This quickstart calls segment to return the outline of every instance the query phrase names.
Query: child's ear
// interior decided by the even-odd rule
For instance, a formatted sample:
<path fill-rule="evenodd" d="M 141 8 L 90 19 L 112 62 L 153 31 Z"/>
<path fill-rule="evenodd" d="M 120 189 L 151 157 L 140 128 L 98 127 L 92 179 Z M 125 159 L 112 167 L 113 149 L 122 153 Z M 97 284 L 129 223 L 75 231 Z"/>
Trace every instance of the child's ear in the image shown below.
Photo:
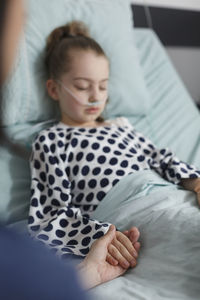
<path fill-rule="evenodd" d="M 46 87 L 49 95 L 53 100 L 58 101 L 59 99 L 58 88 L 58 84 L 52 79 L 48 79 L 46 82 Z"/>

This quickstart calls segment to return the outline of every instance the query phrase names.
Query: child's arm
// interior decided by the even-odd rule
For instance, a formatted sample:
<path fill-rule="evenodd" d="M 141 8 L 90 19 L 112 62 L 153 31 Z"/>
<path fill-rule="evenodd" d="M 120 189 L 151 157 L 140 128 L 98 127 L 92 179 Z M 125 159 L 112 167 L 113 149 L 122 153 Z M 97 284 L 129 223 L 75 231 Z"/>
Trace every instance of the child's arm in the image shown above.
<path fill-rule="evenodd" d="M 45 140 L 44 142 L 40 135 L 33 145 L 32 157 L 30 162 L 32 182 L 31 183 L 31 199 L 29 215 L 29 223 L 28 225 L 30 234 L 56 250 L 57 248 L 57 253 L 64 257 L 69 253 L 82 256 L 84 257 L 89 251 L 89 249 L 94 241 L 105 234 L 109 230 L 110 223 L 105 223 L 83 216 L 80 209 L 73 206 L 71 202 L 71 184 L 64 169 L 62 168 L 62 164 L 55 155 L 55 153 L 51 153 L 51 150 L 48 144 L 48 137 L 46 133 Z"/>
<path fill-rule="evenodd" d="M 31 200 L 29 214 L 29 220 L 28 225 L 30 234 L 54 249 L 56 252 L 63 257 L 73 254 L 84 257 L 88 253 L 91 246 L 94 241 L 104 235 L 108 230 L 111 224 L 92 219 L 82 214 L 80 209 L 74 206 L 71 201 L 71 184 L 62 163 L 63 155 L 51 151 L 52 149 L 48 140 L 48 133 L 39 136 L 34 143 L 30 162 L 32 182 L 31 183 Z M 123 247 L 122 255 L 126 248 L 131 248 L 131 253 L 135 250 L 132 244 L 128 246 L 129 239 L 125 236 L 124 236 L 127 240 L 120 245 Z M 108 261 L 113 257 L 109 254 Z M 126 256 L 122 259 L 126 259 Z"/>
<path fill-rule="evenodd" d="M 148 163 L 151 168 L 156 170 L 160 175 L 169 181 L 175 184 L 179 184 L 183 178 L 192 178 L 190 179 L 200 178 L 200 171 L 192 165 L 190 165 L 178 159 L 168 148 L 158 149 L 148 138 L 144 137 L 141 133 L 134 130 L 134 134 L 136 137 L 139 147 L 143 149 L 144 156 L 148 158 Z"/>

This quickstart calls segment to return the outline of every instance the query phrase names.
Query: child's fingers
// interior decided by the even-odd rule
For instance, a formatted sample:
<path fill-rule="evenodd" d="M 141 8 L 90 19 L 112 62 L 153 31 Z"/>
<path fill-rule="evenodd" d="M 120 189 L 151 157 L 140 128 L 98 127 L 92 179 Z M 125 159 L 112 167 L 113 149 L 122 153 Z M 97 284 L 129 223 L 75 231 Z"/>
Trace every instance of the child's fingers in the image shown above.
<path fill-rule="evenodd" d="M 125 269 L 129 268 L 130 264 L 129 262 L 121 253 L 113 244 L 111 244 L 108 246 L 108 250 L 109 254 L 117 260 L 119 264 L 122 268 L 127 268 Z M 136 262 L 133 257 L 132 259 L 133 263 L 132 261 L 131 265 L 134 266 L 136 265 Z"/>
<path fill-rule="evenodd" d="M 112 256 L 110 255 L 112 254 L 108 253 L 106 259 L 107 262 L 114 266 L 118 265 L 118 261 Z"/>
<path fill-rule="evenodd" d="M 116 239 L 115 238 L 112 242 L 112 245 L 117 249 L 121 256 L 125 259 L 129 266 L 132 265 L 130 266 L 134 266 L 136 265 L 136 261 L 134 257 L 129 252 L 125 246 Z M 120 264 L 119 258 L 118 260 L 118 256 L 116 257 L 114 256 L 118 261 Z M 120 265 L 123 267 L 125 266 Z"/>
<path fill-rule="evenodd" d="M 140 242 L 135 242 L 134 245 L 135 250 L 138 252 L 139 252 L 141 246 Z"/>
<path fill-rule="evenodd" d="M 129 234 L 129 231 L 127 230 L 122 233 L 125 234 L 128 238 Z"/>
<path fill-rule="evenodd" d="M 140 234 L 140 233 L 137 227 L 132 227 L 129 231 L 129 237 L 131 241 L 133 244 L 138 241 Z"/>
<path fill-rule="evenodd" d="M 136 263 L 135 257 L 131 254 L 130 254 L 128 250 L 121 242 L 116 239 L 115 238 L 112 242 L 112 243 L 118 250 L 121 254 L 131 265 L 135 265 Z"/>
<path fill-rule="evenodd" d="M 137 252 L 138 253 L 139 253 L 140 247 L 141 246 L 140 242 L 137 242 L 133 241 L 132 244 L 134 248 Z M 129 233 L 127 234 L 123 232 L 129 239 Z"/>
<path fill-rule="evenodd" d="M 131 256 L 135 257 L 136 259 L 138 256 L 138 254 L 129 238 L 122 233 L 123 232 L 117 231 L 116 234 L 116 239 L 127 249 Z M 112 243 L 116 240 L 114 238 Z"/>
<path fill-rule="evenodd" d="M 134 243 L 138 241 L 140 234 L 139 229 L 138 231 L 137 227 L 133 227 L 128 231 L 129 230 L 123 231 L 123 234 L 129 238 L 133 245 L 134 245 Z"/>

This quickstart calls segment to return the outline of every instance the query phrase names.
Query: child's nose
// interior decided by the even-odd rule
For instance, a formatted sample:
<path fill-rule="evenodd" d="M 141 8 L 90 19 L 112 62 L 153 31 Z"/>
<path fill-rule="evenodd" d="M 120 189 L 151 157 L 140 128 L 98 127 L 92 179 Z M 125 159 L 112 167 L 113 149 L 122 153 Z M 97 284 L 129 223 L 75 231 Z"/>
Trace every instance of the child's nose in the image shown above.
<path fill-rule="evenodd" d="M 95 87 L 94 86 L 91 92 L 89 101 L 90 101 L 94 102 L 99 100 L 99 89 Z"/>

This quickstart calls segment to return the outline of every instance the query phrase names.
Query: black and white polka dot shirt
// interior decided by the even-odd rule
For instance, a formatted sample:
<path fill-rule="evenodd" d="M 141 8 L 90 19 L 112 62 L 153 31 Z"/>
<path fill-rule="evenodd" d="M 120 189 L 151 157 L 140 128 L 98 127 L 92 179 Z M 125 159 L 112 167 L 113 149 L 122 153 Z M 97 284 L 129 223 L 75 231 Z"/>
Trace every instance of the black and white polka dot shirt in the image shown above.
<path fill-rule="evenodd" d="M 95 210 L 100 202 L 112 187 L 119 182 L 122 177 L 140 170 L 153 169 L 170 182 L 178 184 L 181 178 L 193 178 L 200 177 L 200 172 L 193 167 L 181 161 L 168 149 L 157 149 L 153 143 L 132 127 L 127 118 L 121 117 L 106 122 L 110 125 L 93 128 L 71 127 L 59 122 L 47 129 L 41 131 L 37 136 L 33 144 L 30 161 L 32 182 L 31 187 L 31 198 L 28 227 L 31 235 L 55 249 L 58 255 L 65 257 L 70 253 L 84 257 L 88 252 L 93 242 L 107 232 L 110 224 L 90 218 L 91 212 Z"/>

